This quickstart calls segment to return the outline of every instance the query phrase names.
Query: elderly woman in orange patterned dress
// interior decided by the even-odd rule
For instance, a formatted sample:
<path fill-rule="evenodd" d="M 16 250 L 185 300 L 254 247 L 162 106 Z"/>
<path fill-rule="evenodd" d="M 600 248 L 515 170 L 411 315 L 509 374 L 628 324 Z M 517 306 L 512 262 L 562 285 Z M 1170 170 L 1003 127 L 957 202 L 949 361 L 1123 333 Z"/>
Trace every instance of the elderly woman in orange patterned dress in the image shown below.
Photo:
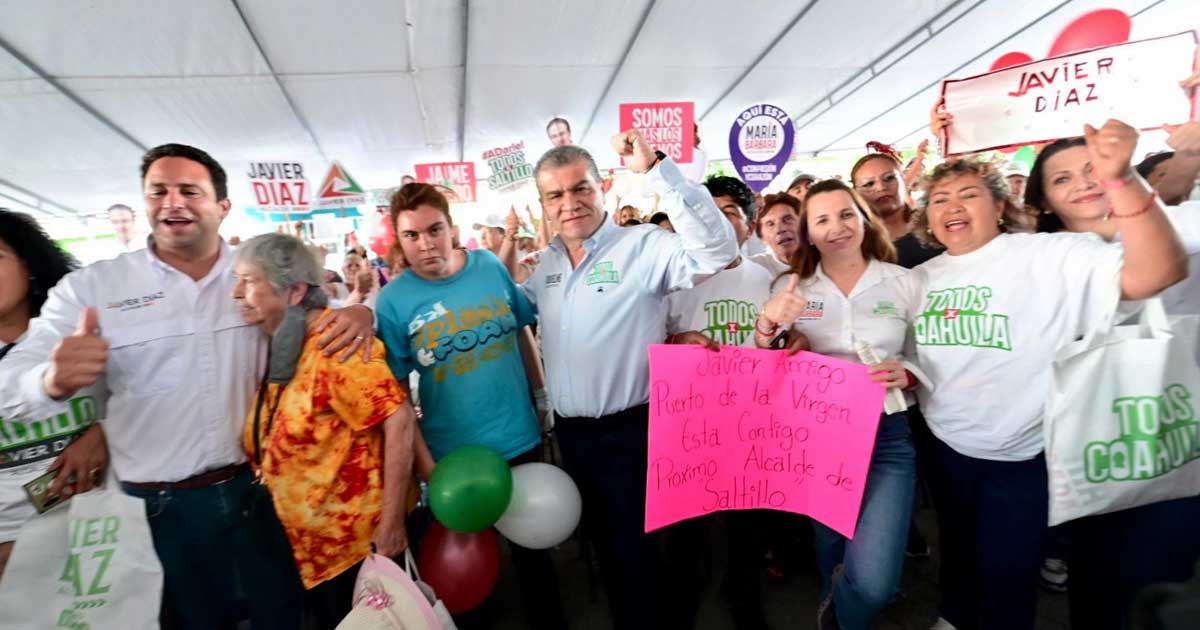
<path fill-rule="evenodd" d="M 321 283 L 321 268 L 300 239 L 278 234 L 265 234 L 246 241 L 237 252 L 234 270 L 237 280 L 234 295 L 247 322 L 258 325 L 271 336 L 269 363 L 245 427 L 244 444 L 289 541 L 305 592 L 306 608 L 320 628 L 332 628 L 350 611 L 357 568 L 374 545 L 379 553 L 392 556 L 408 547 L 404 521 L 404 501 L 413 465 L 414 412 L 406 394 L 387 368 L 382 342 L 375 340 L 369 362 L 354 354 L 343 362 L 318 350 L 319 322 L 330 313 Z"/>

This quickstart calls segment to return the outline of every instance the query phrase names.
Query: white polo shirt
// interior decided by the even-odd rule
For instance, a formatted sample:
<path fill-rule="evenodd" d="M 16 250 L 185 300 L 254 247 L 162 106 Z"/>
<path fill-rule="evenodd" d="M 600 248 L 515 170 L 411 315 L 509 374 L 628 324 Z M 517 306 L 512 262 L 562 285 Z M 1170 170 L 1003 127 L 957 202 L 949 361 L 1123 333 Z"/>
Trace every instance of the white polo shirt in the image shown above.
<path fill-rule="evenodd" d="M 104 424 L 112 465 L 122 482 L 175 482 L 218 467 L 247 461 L 241 442 L 243 424 L 265 364 L 267 337 L 259 328 L 245 324 L 233 299 L 232 249 L 222 241 L 219 260 L 207 276 L 197 281 L 162 261 L 150 248 L 102 261 L 67 275 L 50 293 L 39 317 L 32 321 L 26 338 L 8 354 L 0 381 L 0 412 L 7 417 L 41 417 L 55 412 L 62 404 L 47 397 L 41 385 L 51 351 L 60 338 L 75 331 L 83 307 L 96 307 L 102 336 L 111 344 L 104 379 L 95 389 L 107 398 L 107 417 Z"/>
<path fill-rule="evenodd" d="M 909 273 L 907 269 L 891 263 L 871 260 L 849 295 L 845 295 L 827 275 L 819 263 L 813 276 L 801 281 L 797 290 L 807 301 L 805 312 L 793 327 L 806 335 L 812 345 L 811 352 L 861 364 L 856 347 L 857 340 L 869 344 L 879 359 L 898 358 L 916 376 L 924 381 L 924 374 L 911 362 L 904 360 L 909 328 L 905 310 L 907 295 L 898 280 Z M 914 393 L 905 391 L 905 400 L 911 406 L 915 401 Z M 785 290 L 786 283 L 777 283 L 773 295 Z"/>
<path fill-rule="evenodd" d="M 619 228 L 606 215 L 597 231 L 582 244 L 586 254 L 578 266 L 573 266 L 561 237 L 556 237 L 542 255 L 537 269 L 521 287 L 538 310 L 550 400 L 556 413 L 563 417 L 601 418 L 649 401 L 649 366 L 647 346 L 666 341 L 666 297 L 668 293 L 693 287 L 725 268 L 738 254 L 732 226 L 719 210 L 705 188 L 686 181 L 670 158 L 662 161 L 646 175 L 647 182 L 661 195 L 661 205 L 677 230 L 674 234 L 650 224 Z"/>

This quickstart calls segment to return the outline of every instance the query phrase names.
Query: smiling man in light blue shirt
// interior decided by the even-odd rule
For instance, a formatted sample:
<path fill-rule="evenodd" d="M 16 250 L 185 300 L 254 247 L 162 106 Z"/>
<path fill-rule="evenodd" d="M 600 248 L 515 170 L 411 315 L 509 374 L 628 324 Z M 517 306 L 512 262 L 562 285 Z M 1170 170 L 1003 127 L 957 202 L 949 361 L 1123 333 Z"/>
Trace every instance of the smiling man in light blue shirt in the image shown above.
<path fill-rule="evenodd" d="M 558 146 L 541 157 L 534 170 L 545 218 L 560 230 L 523 288 L 538 311 L 551 403 L 558 417 L 556 428 L 566 468 L 580 488 L 584 501 L 584 522 L 596 545 L 616 628 L 659 627 L 660 602 L 657 540 L 644 532 L 649 375 L 647 346 L 666 340 L 666 294 L 691 287 L 724 269 L 738 253 L 734 232 L 705 189 L 686 180 L 672 160 L 653 151 L 637 131 L 618 133 L 612 143 L 632 172 L 643 173 L 659 195 L 677 232 L 668 232 L 653 225 L 619 228 L 607 219 L 598 169 L 588 151 L 576 146 Z"/>

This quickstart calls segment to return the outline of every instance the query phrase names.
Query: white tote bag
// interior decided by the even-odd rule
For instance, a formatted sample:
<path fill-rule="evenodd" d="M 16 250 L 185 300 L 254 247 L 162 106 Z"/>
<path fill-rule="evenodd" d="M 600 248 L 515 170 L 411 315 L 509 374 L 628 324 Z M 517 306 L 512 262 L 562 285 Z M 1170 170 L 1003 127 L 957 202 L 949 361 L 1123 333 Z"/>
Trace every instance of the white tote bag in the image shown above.
<path fill-rule="evenodd" d="M 29 520 L 20 531 L 0 585 L 0 628 L 61 628 L 99 630 L 132 630 L 157 629 L 163 588 L 163 573 L 153 545 L 143 500 L 126 495 L 110 472 L 104 486 L 73 498 L 65 504 Z"/>
<path fill-rule="evenodd" d="M 372 554 L 364 560 L 357 577 L 354 592 L 353 609 L 345 619 L 337 626 L 337 630 L 445 630 L 430 602 L 409 573 L 384 556 L 377 554 Z"/>
<path fill-rule="evenodd" d="M 1077 518 L 1200 494 L 1200 417 L 1200 373 L 1195 350 L 1200 340 L 1200 316 L 1167 317 L 1160 299 L 1147 300 L 1136 324 L 1115 326 L 1063 347 L 1054 361 L 1051 387 L 1045 410 L 1044 434 L 1050 485 L 1049 526 Z"/>
<path fill-rule="evenodd" d="M 411 547 L 405 549 L 405 570 L 425 596 L 432 607 L 436 617 L 444 630 L 457 630 L 457 627 L 451 615 L 442 600 L 438 598 L 431 586 L 421 580 L 416 563 L 412 556 Z"/>

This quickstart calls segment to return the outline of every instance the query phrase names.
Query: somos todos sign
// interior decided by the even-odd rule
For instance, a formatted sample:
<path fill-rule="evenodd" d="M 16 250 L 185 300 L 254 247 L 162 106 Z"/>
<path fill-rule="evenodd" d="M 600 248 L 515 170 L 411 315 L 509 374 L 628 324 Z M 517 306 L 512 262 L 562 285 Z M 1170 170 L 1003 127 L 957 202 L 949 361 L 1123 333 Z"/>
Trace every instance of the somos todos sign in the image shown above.
<path fill-rule="evenodd" d="M 652 148 L 661 151 L 678 163 L 692 163 L 695 140 L 694 111 L 694 102 L 671 102 L 669 103 L 637 103 L 621 104 L 619 108 L 620 130 L 637 129 Z"/>

